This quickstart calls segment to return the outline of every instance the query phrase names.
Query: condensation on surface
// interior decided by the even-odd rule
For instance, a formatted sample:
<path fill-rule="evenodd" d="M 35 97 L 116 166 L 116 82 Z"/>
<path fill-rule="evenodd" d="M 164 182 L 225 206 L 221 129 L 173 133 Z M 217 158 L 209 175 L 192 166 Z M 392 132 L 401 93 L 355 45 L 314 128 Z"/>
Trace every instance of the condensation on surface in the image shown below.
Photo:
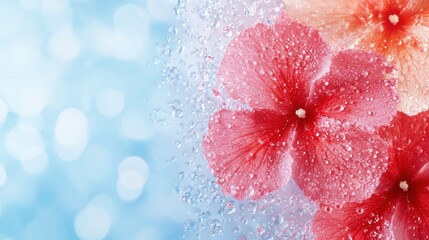
<path fill-rule="evenodd" d="M 152 120 L 158 126 L 178 125 L 181 129 L 177 135 L 176 145 L 179 154 L 166 162 L 177 171 L 177 185 L 175 190 L 183 202 L 190 206 L 192 210 L 184 225 L 185 231 L 183 239 L 235 239 L 239 240 L 262 239 L 312 239 L 311 218 L 317 209 L 316 205 L 307 200 L 293 182 L 277 192 L 270 194 L 257 201 L 245 200 L 239 201 L 223 194 L 210 170 L 202 152 L 201 145 L 203 137 L 207 130 L 207 122 L 211 114 L 223 107 L 235 108 L 237 103 L 223 98 L 222 89 L 218 89 L 216 74 L 227 45 L 239 32 L 258 22 L 270 24 L 277 19 L 283 8 L 281 1 L 264 0 L 247 2 L 229 0 L 214 0 L 210 1 L 179 1 L 175 11 L 180 20 L 180 24 L 169 28 L 169 45 L 164 47 L 161 58 L 168 59 L 163 70 L 164 82 L 159 91 L 167 90 L 171 100 L 168 105 L 153 111 Z M 160 62 L 157 57 L 154 62 Z"/>

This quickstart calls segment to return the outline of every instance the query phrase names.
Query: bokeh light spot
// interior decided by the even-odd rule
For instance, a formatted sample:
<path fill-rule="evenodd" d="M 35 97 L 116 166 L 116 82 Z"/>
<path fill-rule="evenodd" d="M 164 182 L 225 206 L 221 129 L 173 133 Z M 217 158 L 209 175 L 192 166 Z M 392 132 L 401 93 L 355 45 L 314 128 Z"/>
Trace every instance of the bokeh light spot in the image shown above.
<path fill-rule="evenodd" d="M 119 197 L 125 201 L 130 201 L 134 200 L 138 198 L 142 192 L 144 186 L 149 176 L 149 167 L 147 163 L 142 158 L 138 157 L 128 157 L 122 161 L 118 169 L 118 180 L 116 185 Z"/>
<path fill-rule="evenodd" d="M 46 152 L 45 149 L 39 146 L 33 146 L 35 147 L 28 148 L 23 151 L 21 157 L 21 165 L 22 167 L 27 173 L 32 174 L 37 174 L 42 172 L 47 167 L 48 163 L 48 157 Z"/>
<path fill-rule="evenodd" d="M 78 213 L 75 219 L 75 223 L 74 225 L 76 233 L 80 239 L 87 240 L 100 240 L 106 237 L 108 233 L 111 226 L 111 217 L 108 211 L 101 206 L 100 206 L 94 204 L 86 207 Z"/>
<path fill-rule="evenodd" d="M 144 113 L 137 110 L 131 110 L 124 115 L 121 122 L 121 129 L 124 135 L 129 138 L 135 140 L 146 140 L 152 137 L 154 133 L 154 128 L 151 123 L 149 114 Z"/>
<path fill-rule="evenodd" d="M 7 181 L 7 173 L 5 168 L 1 165 L 0 166 L 0 187 L 5 185 Z"/>
<path fill-rule="evenodd" d="M 116 116 L 122 112 L 125 104 L 125 101 L 123 97 L 122 93 L 117 90 L 113 89 L 103 89 L 99 94 L 97 100 L 97 108 L 100 113 L 107 117 L 112 117 Z"/>
<path fill-rule="evenodd" d="M 78 38 L 75 34 L 70 26 L 62 28 L 55 32 L 52 36 L 49 42 L 49 51 L 51 56 L 55 59 L 62 61 L 71 61 L 79 55 L 81 48 L 80 40 Z"/>
<path fill-rule="evenodd" d="M 61 145 L 57 147 L 57 152 L 66 160 L 73 160 L 79 156 L 86 146 L 88 137 L 88 121 L 86 116 L 83 112 L 78 109 L 74 108 L 70 108 L 61 112 L 58 117 L 56 123 L 54 132 L 56 141 Z M 69 155 L 72 159 L 67 159 Z"/>
<path fill-rule="evenodd" d="M 0 127 L 2 126 L 8 115 L 9 109 L 8 111 L 8 107 L 5 102 L 0 99 Z"/>
<path fill-rule="evenodd" d="M 153 18 L 158 21 L 165 22 L 170 21 L 173 17 L 173 11 L 177 1 L 169 0 L 147 0 L 147 8 L 149 12 L 152 17 Z"/>

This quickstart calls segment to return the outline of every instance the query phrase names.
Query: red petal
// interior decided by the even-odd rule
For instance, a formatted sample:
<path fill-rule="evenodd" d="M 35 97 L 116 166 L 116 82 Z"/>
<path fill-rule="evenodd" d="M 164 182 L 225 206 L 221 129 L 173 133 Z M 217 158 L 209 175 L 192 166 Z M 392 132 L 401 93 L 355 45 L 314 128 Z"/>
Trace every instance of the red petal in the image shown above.
<path fill-rule="evenodd" d="M 306 128 L 297 130 L 296 137 L 291 154 L 294 160 L 292 167 L 294 180 L 307 196 L 314 200 L 327 204 L 341 204 L 352 201 L 357 201 L 368 198 L 373 192 L 379 181 L 381 174 L 385 171 L 387 164 L 387 144 L 377 135 L 369 133 L 353 126 L 333 126 L 315 127 L 314 130 Z"/>
<path fill-rule="evenodd" d="M 429 158 L 426 158 L 425 161 L 426 162 L 417 173 L 415 177 L 411 180 L 414 182 L 417 182 L 420 186 L 423 185 L 426 187 L 427 186 L 429 186 Z"/>
<path fill-rule="evenodd" d="M 393 229 L 394 235 L 396 239 L 407 240 L 411 240 L 418 239 L 420 240 L 429 239 L 429 193 L 426 185 L 426 188 L 421 188 L 418 194 L 411 201 L 405 198 L 401 198 L 398 205 L 395 215 L 393 223 Z"/>
<path fill-rule="evenodd" d="M 388 66 L 383 57 L 377 54 L 356 50 L 347 50 L 340 53 L 332 59 L 332 64 L 329 73 L 315 83 L 314 90 L 313 101 L 317 108 L 317 112 L 319 115 L 361 125 L 370 127 L 384 125 L 389 123 L 396 112 L 396 107 L 398 100 L 395 90 L 395 81 L 391 79 L 386 80 L 385 72 L 389 72 L 393 69 Z"/>
<path fill-rule="evenodd" d="M 276 190 L 288 183 L 290 176 L 290 170 L 291 159 L 285 154 L 289 145 L 288 142 L 292 126 L 288 122 L 286 117 L 269 110 L 255 111 L 236 111 L 222 110 L 213 115 L 209 123 L 209 128 L 208 133 L 203 143 L 204 152 L 209 164 L 224 192 L 239 199 L 243 199 L 247 197 L 254 199 L 260 198 L 265 194 Z"/>
<path fill-rule="evenodd" d="M 392 122 L 390 126 L 380 128 L 380 135 L 388 141 L 390 145 L 390 153 L 392 160 L 387 171 L 381 181 L 384 183 L 378 188 L 392 189 L 400 194 L 400 201 L 394 216 L 393 229 L 396 239 L 429 239 L 429 192 L 428 188 L 429 184 L 429 151 L 429 139 L 428 135 L 429 127 L 429 110 L 414 116 L 409 116 L 403 113 L 399 112 Z M 409 185 L 409 190 L 405 193 L 398 189 L 398 181 L 407 180 Z"/>
<path fill-rule="evenodd" d="M 291 101 L 304 104 L 309 92 L 310 83 L 323 69 L 328 53 L 328 47 L 324 42 L 317 31 L 296 23 L 280 22 L 273 26 L 259 24 L 243 32 L 230 43 L 219 71 L 219 79 L 231 97 L 249 105 L 253 108 L 277 110 L 283 112 L 291 111 Z"/>
<path fill-rule="evenodd" d="M 423 166 L 428 163 L 429 159 L 429 138 L 429 111 L 426 111 L 414 116 L 409 116 L 399 111 L 389 126 L 379 128 L 379 135 L 389 143 L 389 150 L 392 160 L 385 175 L 387 178 L 382 182 L 385 186 L 389 178 L 390 179 L 394 179 L 401 174 L 411 177 L 416 176 Z"/>
<path fill-rule="evenodd" d="M 322 207 L 316 214 L 313 221 L 313 230 L 315 234 L 315 239 L 325 240 L 328 239 L 333 240 L 354 239 L 358 240 L 375 239 L 391 239 L 391 234 L 389 228 L 396 202 L 393 198 L 374 195 L 361 203 L 350 203 L 345 205 L 339 209 L 336 208 Z"/>

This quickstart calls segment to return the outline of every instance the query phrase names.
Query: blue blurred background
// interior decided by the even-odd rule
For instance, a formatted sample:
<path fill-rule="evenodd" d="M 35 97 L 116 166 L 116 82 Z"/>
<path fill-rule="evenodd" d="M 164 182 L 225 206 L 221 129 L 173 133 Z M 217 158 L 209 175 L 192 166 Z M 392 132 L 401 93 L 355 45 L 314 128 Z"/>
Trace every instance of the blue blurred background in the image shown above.
<path fill-rule="evenodd" d="M 170 0 L 1 0 L 0 4 L 0 137 L 0 239 L 125 239 L 148 240 L 180 239 L 183 235 L 183 223 L 190 213 L 174 191 L 178 171 L 164 166 L 177 161 L 174 157 L 178 148 L 174 129 L 178 127 L 166 120 L 172 114 L 163 109 L 173 109 L 177 115 L 181 104 L 167 101 L 168 91 L 160 87 L 164 52 L 175 21 L 174 9 L 177 2 Z"/>

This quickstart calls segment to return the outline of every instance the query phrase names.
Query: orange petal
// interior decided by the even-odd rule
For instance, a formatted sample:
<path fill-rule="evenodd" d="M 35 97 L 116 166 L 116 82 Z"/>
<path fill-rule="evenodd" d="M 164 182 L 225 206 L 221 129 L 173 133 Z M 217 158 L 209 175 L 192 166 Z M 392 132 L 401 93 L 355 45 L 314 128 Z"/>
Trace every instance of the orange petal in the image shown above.
<path fill-rule="evenodd" d="M 413 31 L 415 35 L 415 42 L 414 46 L 409 45 L 401 49 L 398 53 L 396 60 L 396 64 L 399 71 L 398 93 L 400 97 L 400 103 L 397 109 L 411 115 L 414 115 L 429 108 L 429 69 L 428 46 L 429 27 L 415 27 Z"/>

